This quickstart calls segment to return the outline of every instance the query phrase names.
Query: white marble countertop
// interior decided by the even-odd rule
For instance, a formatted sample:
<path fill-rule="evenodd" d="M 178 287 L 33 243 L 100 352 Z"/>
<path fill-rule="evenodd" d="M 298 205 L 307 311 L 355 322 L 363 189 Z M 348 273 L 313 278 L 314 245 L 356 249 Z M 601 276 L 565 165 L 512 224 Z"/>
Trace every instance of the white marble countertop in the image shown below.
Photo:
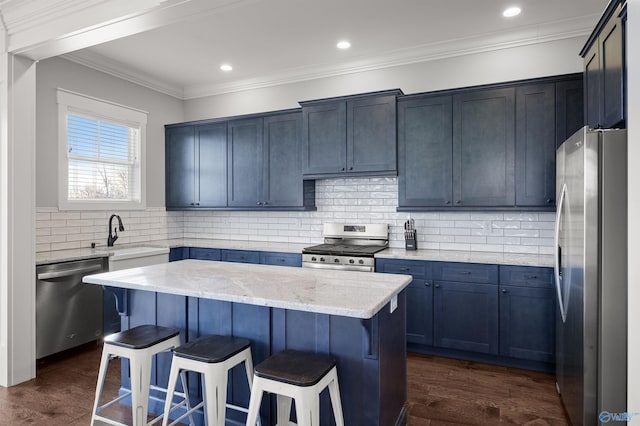
<path fill-rule="evenodd" d="M 388 248 L 376 254 L 376 258 L 436 261 L 478 263 L 507 265 L 522 266 L 552 267 L 554 259 L 552 255 L 523 254 L 510 253 L 490 252 L 430 250 L 417 250 L 413 251 L 400 248 Z"/>
<path fill-rule="evenodd" d="M 289 253 L 301 253 L 304 248 L 315 244 L 286 243 L 207 239 L 178 239 L 153 241 L 145 244 L 138 244 L 118 245 L 112 249 L 102 246 L 95 249 L 88 248 L 82 249 L 62 250 L 36 253 L 36 265 L 41 264 L 108 256 L 111 250 L 139 246 L 162 247 L 193 247 L 246 250 L 280 252 Z M 376 258 L 457 262 L 480 263 L 525 266 L 553 267 L 553 255 L 547 255 L 507 253 L 443 250 L 426 250 L 408 251 L 403 248 L 388 248 L 376 254 Z"/>
<path fill-rule="evenodd" d="M 366 319 L 371 318 L 408 285 L 413 277 L 405 275 L 369 273 L 310 269 L 290 267 L 194 260 L 184 260 L 175 262 L 85 276 L 83 282 L 93 284 L 187 296 L 287 309 Z"/>

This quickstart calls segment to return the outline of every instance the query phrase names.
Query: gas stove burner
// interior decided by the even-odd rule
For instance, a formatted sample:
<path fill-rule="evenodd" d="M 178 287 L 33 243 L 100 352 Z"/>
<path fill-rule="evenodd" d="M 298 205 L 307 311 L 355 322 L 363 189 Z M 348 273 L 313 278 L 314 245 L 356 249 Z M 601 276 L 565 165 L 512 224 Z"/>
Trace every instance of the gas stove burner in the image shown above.
<path fill-rule="evenodd" d="M 388 245 L 364 245 L 342 244 L 320 244 L 320 245 L 308 247 L 303 249 L 303 253 L 307 254 L 328 254 L 338 256 L 371 256 L 380 251 L 385 249 Z"/>
<path fill-rule="evenodd" d="M 356 225 L 324 224 L 324 244 L 303 248 L 302 266 L 308 268 L 351 270 L 373 272 L 375 263 L 374 254 L 388 247 L 388 225 L 384 224 Z"/>

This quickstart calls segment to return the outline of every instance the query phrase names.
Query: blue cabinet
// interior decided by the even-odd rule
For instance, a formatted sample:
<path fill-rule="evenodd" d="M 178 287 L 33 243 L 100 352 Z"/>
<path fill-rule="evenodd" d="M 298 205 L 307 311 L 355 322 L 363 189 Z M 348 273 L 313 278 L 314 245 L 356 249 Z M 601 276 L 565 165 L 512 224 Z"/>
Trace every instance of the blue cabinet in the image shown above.
<path fill-rule="evenodd" d="M 433 341 L 433 283 L 431 279 L 432 273 L 432 264 L 428 262 L 386 259 L 378 259 L 376 262 L 376 272 L 410 275 L 414 278 L 406 289 L 407 297 L 407 343 L 412 343 L 424 345 L 432 345 Z"/>
<path fill-rule="evenodd" d="M 585 97 L 584 110 L 586 125 L 592 128 L 615 128 L 626 127 L 626 53 L 626 2 L 619 0 L 611 0 L 596 27 L 580 53 L 584 63 L 584 93 Z"/>
<path fill-rule="evenodd" d="M 582 126 L 582 85 L 579 74 L 499 84 L 491 86 L 403 96 L 398 101 L 398 210 L 494 209 L 499 210 L 516 209 L 555 210 L 555 147 Z"/>
<path fill-rule="evenodd" d="M 403 93 L 398 89 L 382 92 L 347 97 L 301 102 L 303 112 L 302 131 L 302 173 L 309 178 L 331 175 L 395 175 L 397 171 L 396 98 Z"/>
<path fill-rule="evenodd" d="M 260 263 L 260 252 L 256 251 L 241 250 L 237 250 L 221 249 L 221 260 L 226 262 L 230 262 L 247 263 L 256 264 Z"/>
<path fill-rule="evenodd" d="M 210 207 L 226 207 L 227 201 L 226 177 L 227 173 L 227 151 L 226 122 L 221 122 L 207 124 L 166 126 L 165 135 L 165 171 L 166 207 L 172 209 L 182 209 Z"/>
<path fill-rule="evenodd" d="M 209 209 L 261 210 L 267 208 L 286 210 L 315 210 L 315 181 L 303 181 L 301 166 L 301 136 L 302 112 L 298 109 L 258 114 L 228 119 L 219 119 L 169 125 L 165 126 L 165 144 L 166 206 L 172 210 Z"/>
<path fill-rule="evenodd" d="M 487 354 L 498 354 L 498 265 L 456 263 L 439 263 L 434 264 L 434 346 L 444 348 L 468 351 Z"/>
<path fill-rule="evenodd" d="M 170 248 L 169 255 L 169 262 L 187 259 L 189 258 L 189 248 L 187 247 L 173 247 L 175 248 Z"/>
<path fill-rule="evenodd" d="M 500 354 L 509 357 L 552 363 L 555 358 L 555 295 L 553 287 L 552 269 L 548 268 L 501 266 L 500 271 Z"/>
<path fill-rule="evenodd" d="M 266 252 L 260 252 L 260 259 L 259 263 L 264 264 L 281 266 L 300 267 L 302 266 L 302 255 L 295 253 Z"/>
<path fill-rule="evenodd" d="M 209 260 L 214 261 L 221 261 L 221 251 L 222 250 L 218 249 L 191 247 L 189 250 L 189 259 Z"/>

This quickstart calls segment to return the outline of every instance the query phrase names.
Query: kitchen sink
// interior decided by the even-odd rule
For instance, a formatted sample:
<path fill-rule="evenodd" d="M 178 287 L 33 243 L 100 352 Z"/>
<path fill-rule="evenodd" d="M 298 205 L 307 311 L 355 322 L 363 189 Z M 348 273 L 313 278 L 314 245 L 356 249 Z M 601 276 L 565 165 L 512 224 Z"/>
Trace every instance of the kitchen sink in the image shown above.
<path fill-rule="evenodd" d="M 109 253 L 109 262 L 127 259 L 142 258 L 152 256 L 167 254 L 169 253 L 169 249 L 165 247 L 140 246 L 138 247 L 127 247 L 119 248 L 110 247 L 105 250 Z"/>

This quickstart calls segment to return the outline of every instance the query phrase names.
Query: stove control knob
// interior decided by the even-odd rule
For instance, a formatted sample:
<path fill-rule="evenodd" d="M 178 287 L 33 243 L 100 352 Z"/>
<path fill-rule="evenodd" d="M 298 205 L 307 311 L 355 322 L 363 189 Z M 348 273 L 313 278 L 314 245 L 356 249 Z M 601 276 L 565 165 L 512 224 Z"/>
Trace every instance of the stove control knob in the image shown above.
<path fill-rule="evenodd" d="M 360 259 L 358 263 L 360 264 L 364 264 L 364 260 L 362 259 Z"/>
<path fill-rule="evenodd" d="M 335 258 L 334 261 L 334 263 L 340 263 L 340 260 L 337 258 Z"/>
<path fill-rule="evenodd" d="M 314 255 L 311 259 L 311 261 L 317 261 L 317 259 Z"/>
<path fill-rule="evenodd" d="M 351 264 L 355 263 L 354 259 L 349 259 L 349 263 Z"/>
<path fill-rule="evenodd" d="M 322 256 L 320 259 L 321 262 L 324 262 L 325 260 Z"/>

